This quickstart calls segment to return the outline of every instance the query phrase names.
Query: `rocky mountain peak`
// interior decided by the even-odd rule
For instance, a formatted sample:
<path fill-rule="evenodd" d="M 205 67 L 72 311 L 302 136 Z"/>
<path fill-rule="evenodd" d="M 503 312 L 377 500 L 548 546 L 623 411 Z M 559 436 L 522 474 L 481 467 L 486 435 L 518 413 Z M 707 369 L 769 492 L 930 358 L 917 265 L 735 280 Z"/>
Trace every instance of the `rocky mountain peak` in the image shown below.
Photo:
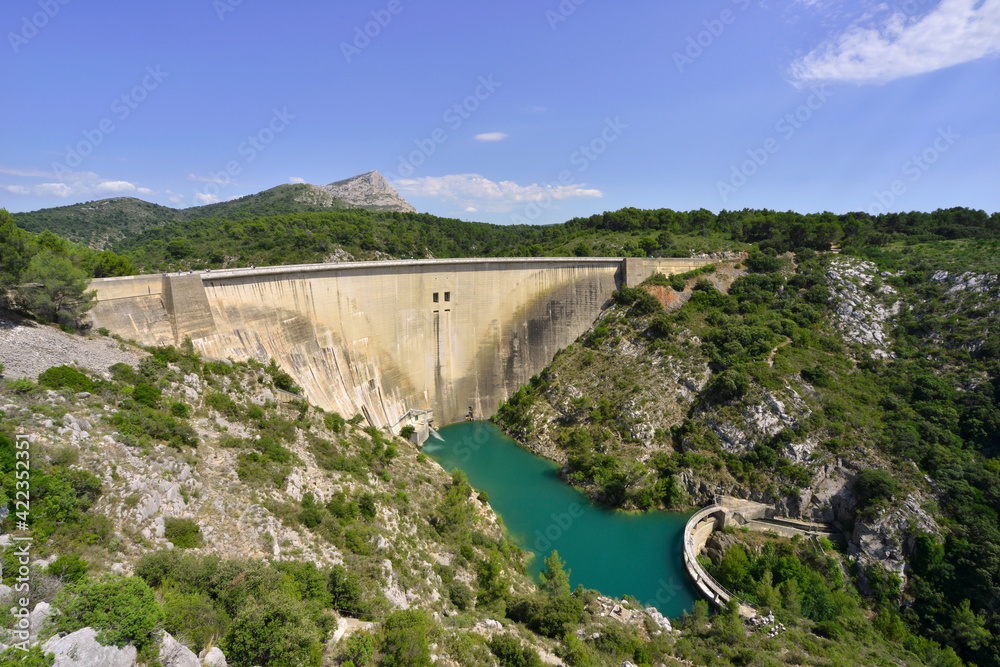
<path fill-rule="evenodd" d="M 364 174 L 322 186 L 315 186 L 336 198 L 355 206 L 371 210 L 409 212 L 416 212 L 415 208 L 398 194 L 388 181 L 376 169 Z"/>

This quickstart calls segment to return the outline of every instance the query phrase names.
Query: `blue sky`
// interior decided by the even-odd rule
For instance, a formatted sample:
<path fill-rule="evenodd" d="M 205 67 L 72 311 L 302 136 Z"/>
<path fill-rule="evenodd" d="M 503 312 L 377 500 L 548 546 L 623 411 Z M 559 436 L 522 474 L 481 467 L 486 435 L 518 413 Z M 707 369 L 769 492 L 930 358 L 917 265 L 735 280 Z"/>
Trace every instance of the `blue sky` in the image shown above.
<path fill-rule="evenodd" d="M 628 206 L 682 210 L 764 208 L 810 212 L 929 210 L 957 205 L 1000 211 L 1000 0 L 893 0 L 887 3 L 814 0 L 714 0 L 707 2 L 560 0 L 471 1 L 381 0 L 339 3 L 304 0 L 177 0 L 167 3 L 60 0 L 7 0 L 0 8 L 0 77 L 8 91 L 0 111 L 0 207 L 21 211 L 125 195 L 180 208 L 234 198 L 289 182 L 327 183 L 378 168 L 418 210 L 468 220 L 548 224 Z"/>

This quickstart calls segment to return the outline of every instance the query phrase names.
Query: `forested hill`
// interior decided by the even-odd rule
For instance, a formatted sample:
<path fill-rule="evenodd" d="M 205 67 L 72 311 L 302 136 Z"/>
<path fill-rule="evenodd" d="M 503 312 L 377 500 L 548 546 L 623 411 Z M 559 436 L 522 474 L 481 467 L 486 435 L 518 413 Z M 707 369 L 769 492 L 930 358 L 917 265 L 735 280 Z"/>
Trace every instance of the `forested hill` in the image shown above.
<path fill-rule="evenodd" d="M 417 213 L 383 213 L 358 210 L 295 213 L 233 220 L 210 218 L 172 222 L 116 244 L 115 251 L 126 256 L 141 270 L 220 268 L 231 266 L 291 264 L 364 259 L 496 256 L 688 256 L 692 254 L 747 249 L 754 244 L 780 252 L 803 248 L 825 250 L 836 244 L 855 254 L 896 242 L 921 242 L 966 238 L 990 240 L 1000 238 L 1000 215 L 962 208 L 923 213 L 890 214 L 873 217 L 863 213 L 838 214 L 806 214 L 765 210 L 722 211 L 719 215 L 703 209 L 691 212 L 629 208 L 547 226 L 508 226 L 469 222 Z"/>
<path fill-rule="evenodd" d="M 184 213 L 178 210 L 129 197 L 118 197 L 98 201 L 13 214 L 16 224 L 24 230 L 35 233 L 49 231 L 64 238 L 97 249 L 108 248 L 116 242 L 136 235 L 149 228 L 184 219 Z"/>
<path fill-rule="evenodd" d="M 116 243 L 134 237 L 147 229 L 159 227 L 171 222 L 203 218 L 234 220 L 302 212 L 358 209 L 374 211 L 414 211 L 413 207 L 400 196 L 378 172 L 374 171 L 327 185 L 284 184 L 262 192 L 227 201 L 181 209 L 175 209 L 128 197 L 119 197 L 73 205 L 15 214 L 15 221 L 22 229 L 37 233 L 47 231 L 98 250 L 110 248 Z M 216 195 L 220 190 L 217 184 L 209 184 L 203 193 Z"/>

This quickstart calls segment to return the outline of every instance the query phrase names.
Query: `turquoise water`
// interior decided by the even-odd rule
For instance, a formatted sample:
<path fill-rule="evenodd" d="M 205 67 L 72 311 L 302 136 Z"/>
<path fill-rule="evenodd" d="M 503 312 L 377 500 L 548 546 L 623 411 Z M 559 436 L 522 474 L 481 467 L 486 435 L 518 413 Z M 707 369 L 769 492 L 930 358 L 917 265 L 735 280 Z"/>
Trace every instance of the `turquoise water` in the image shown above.
<path fill-rule="evenodd" d="M 611 596 L 633 595 L 646 606 L 655 606 L 670 619 L 693 607 L 696 596 L 684 570 L 682 552 L 683 529 L 688 515 L 659 512 L 641 514 L 609 511 L 593 504 L 578 491 L 558 478 L 558 466 L 525 450 L 490 422 L 467 422 L 444 427 L 440 432 L 445 441 L 429 439 L 423 450 L 449 471 L 462 468 L 474 488 L 488 493 L 490 505 L 501 515 L 510 538 L 522 548 L 535 554 L 529 565 L 529 571 L 536 580 L 544 558 L 555 548 L 571 572 L 571 586 L 579 584 Z"/>

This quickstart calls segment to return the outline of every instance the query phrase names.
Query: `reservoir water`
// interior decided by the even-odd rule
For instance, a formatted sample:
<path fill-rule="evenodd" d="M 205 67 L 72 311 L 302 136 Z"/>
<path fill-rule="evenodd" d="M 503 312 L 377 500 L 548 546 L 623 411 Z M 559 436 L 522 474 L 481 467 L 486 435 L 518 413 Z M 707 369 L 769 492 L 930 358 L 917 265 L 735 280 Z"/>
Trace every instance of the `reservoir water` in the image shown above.
<path fill-rule="evenodd" d="M 524 449 L 490 422 L 467 422 L 446 426 L 440 432 L 445 441 L 427 440 L 424 451 L 450 472 L 461 467 L 474 488 L 488 493 L 490 505 L 501 515 L 509 536 L 518 546 L 536 555 L 529 563 L 529 572 L 536 580 L 544 559 L 553 550 L 557 550 L 571 572 L 571 587 L 580 585 L 617 598 L 627 594 L 639 599 L 644 607 L 655 606 L 667 617 L 673 618 L 692 608 L 697 596 L 684 570 L 682 552 L 683 529 L 688 515 L 662 512 L 630 513 L 609 510 L 593 504 L 584 495 L 558 478 L 558 466 Z"/>

